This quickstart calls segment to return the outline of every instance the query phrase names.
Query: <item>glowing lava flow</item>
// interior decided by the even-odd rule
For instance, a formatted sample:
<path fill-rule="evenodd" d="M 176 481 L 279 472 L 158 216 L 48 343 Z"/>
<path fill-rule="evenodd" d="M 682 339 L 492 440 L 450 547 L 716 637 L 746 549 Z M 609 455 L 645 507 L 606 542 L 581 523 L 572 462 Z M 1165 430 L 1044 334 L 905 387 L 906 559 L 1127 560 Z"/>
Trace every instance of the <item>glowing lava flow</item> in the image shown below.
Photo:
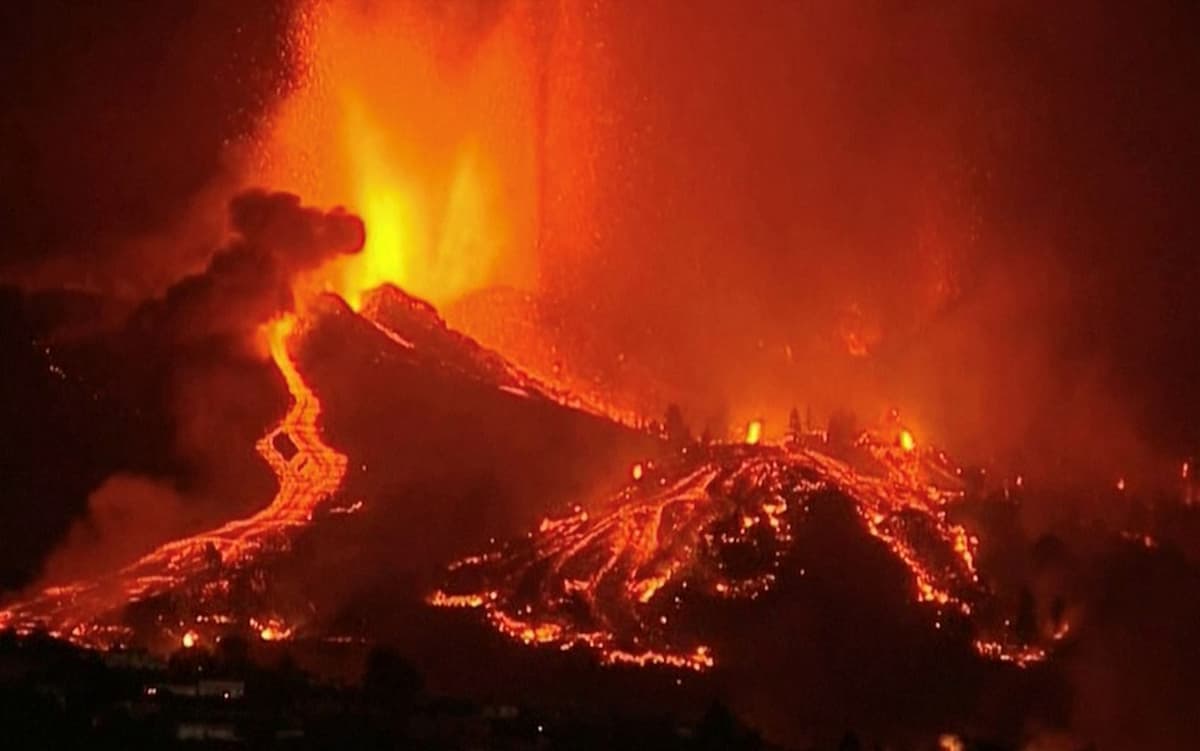
<path fill-rule="evenodd" d="M 593 649 L 605 663 L 656 664 L 703 670 L 714 665 L 714 651 L 694 627 L 706 619 L 692 615 L 708 601 L 756 599 L 776 587 L 781 576 L 805 574 L 794 565 L 795 531 L 807 521 L 813 501 L 827 495 L 848 501 L 867 533 L 882 542 L 912 574 L 915 601 L 971 618 L 975 603 L 986 596 L 975 568 L 977 540 L 947 518 L 947 508 L 962 492 L 928 481 L 954 475 L 941 453 L 931 450 L 922 457 L 910 446 L 864 434 L 845 461 L 813 448 L 726 444 L 683 455 L 672 465 L 638 477 L 616 495 L 590 511 L 577 506 L 565 517 L 546 519 L 528 536 L 450 565 L 445 586 L 427 599 L 434 606 L 478 609 L 498 631 L 524 643 Z M 1045 655 L 1038 648 L 1003 637 L 997 641 L 979 640 L 975 647 L 982 656 L 1025 665 Z"/>
<path fill-rule="evenodd" d="M 289 315 L 270 324 L 267 330 L 271 356 L 284 379 L 293 402 L 280 423 L 258 441 L 256 448 L 278 478 L 278 491 L 269 505 L 254 515 L 203 533 L 168 543 L 111 575 L 47 589 L 0 612 L 0 628 L 46 629 L 51 635 L 91 646 L 109 646 L 127 641 L 132 631 L 119 620 L 124 606 L 205 580 L 199 601 L 193 605 L 194 623 L 164 624 L 166 633 L 183 632 L 194 645 L 199 640 L 195 624 L 220 624 L 226 626 L 240 622 L 220 607 L 221 582 L 263 550 L 286 547 L 289 532 L 309 522 L 313 510 L 340 487 L 348 458 L 322 441 L 318 425 L 321 413 L 321 403 L 300 375 L 286 345 L 296 326 L 296 317 Z M 260 629 L 265 638 L 283 638 L 291 629 L 274 619 Z M 280 447 L 291 445 L 285 454 Z"/>

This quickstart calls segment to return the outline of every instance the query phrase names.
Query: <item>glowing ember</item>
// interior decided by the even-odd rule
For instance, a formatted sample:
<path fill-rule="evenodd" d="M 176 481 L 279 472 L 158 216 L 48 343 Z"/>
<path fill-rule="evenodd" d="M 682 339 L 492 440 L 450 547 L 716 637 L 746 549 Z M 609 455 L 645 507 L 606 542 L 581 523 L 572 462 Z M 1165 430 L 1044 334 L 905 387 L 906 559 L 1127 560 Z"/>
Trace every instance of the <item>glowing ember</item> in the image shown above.
<path fill-rule="evenodd" d="M 199 642 L 200 637 L 198 633 L 194 631 L 188 631 L 182 636 L 181 643 L 184 649 L 193 649 Z"/>
<path fill-rule="evenodd" d="M 976 651 L 982 656 L 1004 662 L 1010 663 L 1023 668 L 1042 661 L 1046 658 L 1046 650 L 1036 646 L 977 640 L 975 644 Z"/>
<path fill-rule="evenodd" d="M 256 618 L 250 618 L 250 626 L 257 631 L 260 639 L 265 642 L 283 641 L 289 639 L 292 634 L 292 629 L 286 625 L 279 619 L 274 619 L 260 620 Z"/>
<path fill-rule="evenodd" d="M 642 463 L 637 463 L 633 465 L 631 472 L 632 479 L 636 481 L 641 480 L 644 474 L 644 469 Z"/>
<path fill-rule="evenodd" d="M 898 443 L 901 449 L 906 452 L 912 452 L 916 446 L 915 438 L 909 430 L 905 429 L 900 431 L 898 438 Z"/>

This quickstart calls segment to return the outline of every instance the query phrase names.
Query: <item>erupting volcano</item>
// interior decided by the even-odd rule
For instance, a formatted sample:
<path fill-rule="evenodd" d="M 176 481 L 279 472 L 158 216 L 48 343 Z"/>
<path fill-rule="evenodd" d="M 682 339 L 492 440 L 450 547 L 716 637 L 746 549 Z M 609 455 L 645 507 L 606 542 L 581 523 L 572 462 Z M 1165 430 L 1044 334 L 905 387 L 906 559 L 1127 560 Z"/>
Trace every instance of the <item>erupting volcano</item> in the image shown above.
<path fill-rule="evenodd" d="M 706 670 L 717 658 L 704 636 L 704 608 L 723 600 L 752 600 L 769 593 L 778 579 L 805 575 L 797 563 L 795 530 L 804 524 L 813 500 L 835 498 L 851 505 L 866 531 L 884 544 L 911 573 L 915 598 L 951 618 L 970 619 L 980 612 L 995 614 L 974 564 L 978 539 L 947 516 L 963 492 L 962 473 L 941 451 L 916 444 L 911 432 L 896 422 L 893 435 L 862 433 L 851 445 L 836 447 L 823 432 L 793 434 L 785 446 L 760 443 L 761 424 L 751 428 L 744 443 L 693 443 L 633 465 L 632 482 L 608 500 L 581 502 L 566 516 L 545 519 L 529 536 L 451 564 L 448 584 L 427 597 L 432 606 L 480 608 L 496 629 L 526 644 L 591 647 L 604 661 Z M 298 532 L 312 524 L 361 509 L 364 501 L 323 508 L 342 488 L 349 458 L 321 437 L 322 406 L 289 348 L 316 322 L 348 316 L 381 336 L 372 346 L 403 358 L 424 373 L 455 373 L 506 399 L 533 400 L 570 412 L 578 408 L 569 394 L 539 383 L 502 358 L 447 328 L 430 306 L 391 288 L 366 294 L 361 314 L 351 313 L 336 299 L 278 319 L 265 326 L 271 359 L 286 384 L 292 403 L 284 417 L 255 447 L 279 483 L 276 495 L 262 511 L 212 530 L 166 544 L 116 572 L 46 590 L 0 611 L 0 625 L 27 631 L 38 627 L 81 644 L 106 647 L 132 643 L 193 646 L 231 629 L 248 630 L 269 641 L 293 636 L 297 629 L 262 578 L 272 559 L 285 555 Z M 1038 645 L 1021 643 L 1000 624 L 980 621 L 972 625 L 979 654 L 1024 665 L 1045 655 Z M 309 612 L 305 618 L 319 623 L 323 616 Z M 147 606 L 153 617 L 136 614 Z"/>
<path fill-rule="evenodd" d="M 628 711 L 656 716 L 600 738 L 634 748 L 833 747 L 849 728 L 869 733 L 861 748 L 1195 749 L 1200 585 L 1200 311 L 1194 211 L 1195 45 L 1181 11 L 1090 2 L 995 4 L 304 0 L 172 3 L 123 9 L 113 5 L 46 3 L 2 27 L 32 80 L 5 111 L 3 200 L 18 228 L 5 234 L 0 285 L 0 731 L 30 707 L 33 726 L 74 711 L 80 733 L 154 719 L 155 730 L 224 738 L 212 717 L 294 739 L 293 714 L 324 739 L 354 725 L 378 745 L 509 748 L 480 732 L 510 733 L 517 748 L 593 747 L 568 741 Z M 120 691 L 56 687 L 61 659 L 117 668 Z M 248 712 L 239 688 L 206 686 L 217 672 L 247 677 Z M 429 741 L 448 724 L 471 740 Z M 458 699 L 481 708 L 468 723 Z"/>
<path fill-rule="evenodd" d="M 300 210 L 297 197 L 256 193 L 234 201 L 234 223 L 245 242 L 215 259 L 205 274 L 172 286 L 163 302 L 143 305 L 152 323 L 160 307 L 176 337 L 203 340 L 194 329 L 241 337 L 252 329 L 285 384 L 291 407 L 254 447 L 275 476 L 276 494 L 258 513 L 160 546 L 118 570 L 47 588 L 0 610 L 0 628 L 38 629 L 91 647 L 141 643 L 164 649 L 216 640 L 224 629 L 248 630 L 269 641 L 303 633 L 312 636 L 338 615 L 313 603 L 277 603 L 269 572 L 302 534 L 321 534 L 321 525 L 380 503 L 372 497 L 344 498 L 349 474 L 366 474 L 368 464 L 324 438 L 322 401 L 293 350 L 305 346 L 311 330 L 334 325 L 375 363 L 401 360 L 416 383 L 435 381 L 481 388 L 487 400 L 514 404 L 534 431 L 566 420 L 574 432 L 620 435 L 654 451 L 631 468 L 633 480 L 608 498 L 603 490 L 577 499 L 565 516 L 548 517 L 528 536 L 452 563 L 445 585 L 426 597 L 431 605 L 479 608 L 494 627 L 524 643 L 591 647 L 603 661 L 706 670 L 719 657 L 705 637 L 704 603 L 762 598 L 782 579 L 801 576 L 795 537 L 815 499 L 835 497 L 851 505 L 862 526 L 910 572 L 916 600 L 970 625 L 979 654 L 1024 665 L 1045 655 L 1007 632 L 976 569 L 977 537 L 949 516 L 963 492 L 961 472 L 897 422 L 838 447 L 814 431 L 775 446 L 764 439 L 762 420 L 751 420 L 743 442 L 664 443 L 653 421 L 567 386 L 589 385 L 565 353 L 531 333 L 515 347 L 542 365 L 537 377 L 447 326 L 432 306 L 388 285 L 397 284 L 441 304 L 526 277 L 535 234 L 550 231 L 543 217 L 547 160 L 554 153 L 569 164 L 574 154 L 547 131 L 546 86 L 577 94 L 580 81 L 536 71 L 541 57 L 576 55 L 576 11 L 544 17 L 525 8 L 477 20 L 489 29 L 477 47 L 429 50 L 427 42 L 444 19 L 403 8 L 394 12 L 304 2 L 294 15 L 289 40 L 303 74 L 262 128 L 263 158 L 249 176 L 330 204 L 347 201 L 365 217 L 365 237 L 344 226 L 346 214 Z M 854 326 L 843 320 L 838 329 L 854 358 L 865 359 L 879 335 L 854 304 Z M 464 318 L 492 331 L 494 315 L 486 304 Z M 523 513 L 544 507 L 547 500 L 528 488 Z M 495 98 L 510 80 L 528 101 Z M 395 64 L 381 70 L 372 55 L 385 49 Z M 643 395 L 612 394 L 625 404 L 652 401 Z M 326 258 L 322 244 L 333 242 L 341 258 Z M 438 70 L 440 86 L 431 86 L 426 68 Z M 588 214 L 586 199 L 565 213 Z M 575 426 L 576 412 L 592 420 Z"/>

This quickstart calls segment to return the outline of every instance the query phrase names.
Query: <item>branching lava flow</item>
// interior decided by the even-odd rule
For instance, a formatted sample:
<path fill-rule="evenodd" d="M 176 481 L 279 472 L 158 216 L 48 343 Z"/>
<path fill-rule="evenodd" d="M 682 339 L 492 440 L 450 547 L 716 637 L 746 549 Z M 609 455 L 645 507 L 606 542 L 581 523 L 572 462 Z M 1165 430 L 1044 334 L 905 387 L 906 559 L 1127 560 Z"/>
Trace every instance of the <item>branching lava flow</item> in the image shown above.
<path fill-rule="evenodd" d="M 109 646 L 125 642 L 132 634 L 119 615 L 123 607 L 210 576 L 201 591 L 210 596 L 195 604 L 197 623 L 228 624 L 233 618 L 221 608 L 219 595 L 229 573 L 250 562 L 258 551 L 288 544 L 285 533 L 308 522 L 314 509 L 338 489 L 346 471 L 347 457 L 321 441 L 319 426 L 321 403 L 301 376 L 287 346 L 299 319 L 290 314 L 269 324 L 266 331 L 271 357 L 284 379 L 293 402 L 280 423 L 258 441 L 255 449 L 275 473 L 279 488 L 269 505 L 254 515 L 193 536 L 167 543 L 111 575 L 47 589 L 0 612 L 0 628 L 12 627 L 22 631 L 43 628 L 54 636 L 93 646 Z M 284 638 L 291 629 L 274 618 L 254 619 L 264 640 Z M 180 643 L 196 644 L 201 638 L 192 624 L 164 625 L 167 632 L 178 629 Z M 280 448 L 289 444 L 286 455 Z"/>

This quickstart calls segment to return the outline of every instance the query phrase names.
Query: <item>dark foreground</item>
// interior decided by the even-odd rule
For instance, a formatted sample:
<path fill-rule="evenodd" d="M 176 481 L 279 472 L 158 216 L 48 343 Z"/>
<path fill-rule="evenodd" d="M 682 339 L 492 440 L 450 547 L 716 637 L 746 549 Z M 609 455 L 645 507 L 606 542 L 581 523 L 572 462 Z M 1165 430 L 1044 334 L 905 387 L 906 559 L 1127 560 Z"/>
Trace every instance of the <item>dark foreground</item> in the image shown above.
<path fill-rule="evenodd" d="M 537 707 L 502 703 L 487 704 L 426 692 L 421 674 L 399 655 L 380 647 L 368 653 L 360 681 L 345 685 L 320 681 L 297 667 L 287 650 L 280 650 L 269 663 L 251 655 L 250 644 L 230 637 L 212 650 L 181 650 L 164 663 L 142 652 L 91 652 L 39 635 L 20 637 L 0 633 L 0 720 L 6 749 L 99 748 L 140 749 L 184 748 L 393 749 L 776 749 L 716 700 L 698 717 L 637 714 L 590 706 Z M 850 730 L 833 750 L 897 748 L 863 739 Z M 986 742 L 947 736 L 936 741 L 941 748 L 1004 749 Z"/>

